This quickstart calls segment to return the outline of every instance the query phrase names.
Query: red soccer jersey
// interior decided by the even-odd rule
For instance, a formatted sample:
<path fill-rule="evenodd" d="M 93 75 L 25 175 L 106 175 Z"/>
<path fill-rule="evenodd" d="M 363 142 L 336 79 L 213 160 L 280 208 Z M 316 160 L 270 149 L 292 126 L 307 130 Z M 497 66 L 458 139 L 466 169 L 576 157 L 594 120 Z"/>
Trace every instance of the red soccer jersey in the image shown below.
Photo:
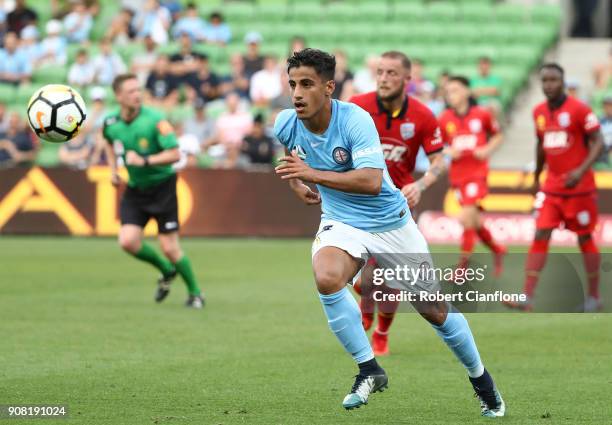
<path fill-rule="evenodd" d="M 375 123 L 379 136 L 388 171 L 396 187 L 400 188 L 414 181 L 412 174 L 420 145 L 428 155 L 442 150 L 443 146 L 439 136 L 439 131 L 436 119 L 428 107 L 415 98 L 407 97 L 399 113 L 394 116 L 388 111 L 384 109 L 375 92 L 370 92 L 352 97 L 350 101 L 358 105 L 371 115 Z"/>
<path fill-rule="evenodd" d="M 449 177 L 452 186 L 459 186 L 469 181 L 486 179 L 488 172 L 488 161 L 477 159 L 473 154 L 476 149 L 486 145 L 489 138 L 499 132 L 498 123 L 489 111 L 479 106 L 471 106 L 466 114 L 461 116 L 451 109 L 445 110 L 439 118 L 439 123 L 443 142 L 448 145 L 460 151 L 460 156 L 451 162 Z"/>
<path fill-rule="evenodd" d="M 569 189 L 565 187 L 565 180 L 568 173 L 581 165 L 589 153 L 588 138 L 589 134 L 598 130 L 601 126 L 596 116 L 588 106 L 575 98 L 568 95 L 561 106 L 553 110 L 550 109 L 547 102 L 542 102 L 534 108 L 533 113 L 538 141 L 543 146 L 547 171 L 547 177 L 542 189 L 545 193 L 564 195 L 572 195 L 588 193 L 596 190 L 593 171 L 589 169 L 575 187 Z"/>

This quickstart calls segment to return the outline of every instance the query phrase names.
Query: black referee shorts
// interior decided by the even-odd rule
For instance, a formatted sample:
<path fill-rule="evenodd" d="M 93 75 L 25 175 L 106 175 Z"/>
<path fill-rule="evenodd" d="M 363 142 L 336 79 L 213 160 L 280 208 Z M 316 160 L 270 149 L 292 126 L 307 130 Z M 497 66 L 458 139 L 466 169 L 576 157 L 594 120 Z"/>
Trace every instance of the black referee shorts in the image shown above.
<path fill-rule="evenodd" d="M 120 206 L 120 212 L 121 224 L 133 224 L 138 226 L 144 228 L 150 218 L 154 218 L 158 225 L 158 233 L 171 233 L 179 230 L 178 213 L 178 207 L 176 191 L 177 176 L 173 176 L 159 184 L 150 188 L 142 189 L 128 186 L 123 195 Z"/>

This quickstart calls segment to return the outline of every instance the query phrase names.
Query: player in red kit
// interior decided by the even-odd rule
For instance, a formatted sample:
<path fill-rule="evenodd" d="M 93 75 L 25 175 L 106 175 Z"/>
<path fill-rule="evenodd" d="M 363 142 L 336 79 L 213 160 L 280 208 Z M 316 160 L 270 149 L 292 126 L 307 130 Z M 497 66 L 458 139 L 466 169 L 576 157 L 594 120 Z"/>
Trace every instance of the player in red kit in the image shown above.
<path fill-rule="evenodd" d="M 438 122 L 429 108 L 416 99 L 406 95 L 406 89 L 410 79 L 411 62 L 405 54 L 395 51 L 389 51 L 381 55 L 377 71 L 377 91 L 354 96 L 350 101 L 360 106 L 372 116 L 377 129 L 389 173 L 396 187 L 400 189 L 407 199 L 410 209 L 419 203 L 422 193 L 446 170 L 442 153 L 443 145 L 439 135 Z M 375 302 L 372 297 L 371 279 L 368 273 L 375 265 L 371 264 L 362 275 L 363 279 L 355 284 L 355 289 L 362 296 L 360 305 L 364 327 L 368 330 L 373 325 L 375 304 L 378 304 L 378 322 L 372 337 L 373 352 L 378 356 L 388 354 L 388 332 L 398 306 L 397 302 Z M 412 176 L 418 151 L 421 146 L 430 159 L 430 167 L 423 177 L 415 181 Z M 383 285 L 382 290 L 388 293 L 396 291 Z"/>
<path fill-rule="evenodd" d="M 458 268 L 466 267 L 478 237 L 494 254 L 496 275 L 501 274 L 502 262 L 507 249 L 494 241 L 490 232 L 484 225 L 480 212 L 482 208 L 480 204 L 487 193 L 488 158 L 498 149 L 502 142 L 502 136 L 495 118 L 489 111 L 476 105 L 471 96 L 468 79 L 460 76 L 450 77 L 446 87 L 446 98 L 449 108 L 442 113 L 439 119 L 442 138 L 446 146 L 445 151 L 452 160 L 449 173 L 451 186 L 455 189 L 459 202 L 462 208 L 459 219 L 464 228 L 461 245 L 461 255 Z"/>
<path fill-rule="evenodd" d="M 524 292 L 527 297 L 525 302 L 505 303 L 510 307 L 528 311 L 532 310 L 532 302 L 539 275 L 545 264 L 551 235 L 553 230 L 563 223 L 566 228 L 577 234 L 588 278 L 589 296 L 582 307 L 583 311 L 596 311 L 602 308 L 599 298 L 599 279 L 600 255 L 592 236 L 597 220 L 596 189 L 592 165 L 603 149 L 603 138 L 599 130 L 600 125 L 596 116 L 587 105 L 565 93 L 564 71 L 558 64 L 550 63 L 541 67 L 540 74 L 543 91 L 547 100 L 536 106 L 533 112 L 537 138 L 537 159 L 533 191 L 536 196 L 534 205 L 536 209 L 536 232 L 526 260 Z M 547 175 L 541 190 L 539 184 L 539 177 L 546 164 Z"/>

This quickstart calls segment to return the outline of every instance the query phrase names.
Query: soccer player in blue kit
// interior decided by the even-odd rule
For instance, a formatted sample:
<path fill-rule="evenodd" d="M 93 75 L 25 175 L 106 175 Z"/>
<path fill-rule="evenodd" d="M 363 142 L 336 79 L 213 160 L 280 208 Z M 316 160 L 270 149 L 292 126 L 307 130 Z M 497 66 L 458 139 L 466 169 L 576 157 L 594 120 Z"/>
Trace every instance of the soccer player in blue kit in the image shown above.
<path fill-rule="evenodd" d="M 405 199 L 400 191 L 393 185 L 386 168 L 376 128 L 369 114 L 356 105 L 333 100 L 335 57 L 317 49 L 305 49 L 288 58 L 287 67 L 294 109 L 283 110 L 277 117 L 274 128 L 276 136 L 287 150 L 275 172 L 286 180 L 300 199 L 309 205 L 322 204 L 321 223 L 312 247 L 312 263 L 319 296 L 331 330 L 358 365 L 359 371 L 351 390 L 343 400 L 343 408 L 352 409 L 367 404 L 370 394 L 385 389 L 388 384 L 387 375 L 375 358 L 362 324 L 359 306 L 346 286 L 359 274 L 369 253 L 421 253 L 429 255 L 427 244 L 412 218 Z M 473 387 L 480 400 L 482 416 L 496 417 L 504 415 L 505 405 L 491 377 L 484 367 L 467 321 L 462 314 L 444 302 L 421 302 L 413 304 L 421 315 L 430 322 L 438 334 L 465 367 Z M 387 285 L 408 291 L 427 290 L 428 282 L 414 282 L 410 285 L 387 280 Z M 316 184 L 317 193 L 304 183 Z"/>

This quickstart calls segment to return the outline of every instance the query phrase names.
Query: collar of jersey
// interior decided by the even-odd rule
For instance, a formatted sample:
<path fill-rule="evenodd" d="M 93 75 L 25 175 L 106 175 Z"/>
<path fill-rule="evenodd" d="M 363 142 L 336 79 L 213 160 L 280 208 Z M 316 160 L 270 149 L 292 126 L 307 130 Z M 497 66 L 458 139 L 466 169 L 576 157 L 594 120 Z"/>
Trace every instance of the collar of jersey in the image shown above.
<path fill-rule="evenodd" d="M 407 113 L 408 105 L 408 100 L 409 96 L 406 94 L 405 99 L 399 112 L 395 117 L 393 112 L 385 109 L 379 96 L 376 96 L 376 100 L 378 108 L 378 112 L 381 114 L 386 114 L 389 118 L 394 119 L 398 118 L 403 119 Z"/>

